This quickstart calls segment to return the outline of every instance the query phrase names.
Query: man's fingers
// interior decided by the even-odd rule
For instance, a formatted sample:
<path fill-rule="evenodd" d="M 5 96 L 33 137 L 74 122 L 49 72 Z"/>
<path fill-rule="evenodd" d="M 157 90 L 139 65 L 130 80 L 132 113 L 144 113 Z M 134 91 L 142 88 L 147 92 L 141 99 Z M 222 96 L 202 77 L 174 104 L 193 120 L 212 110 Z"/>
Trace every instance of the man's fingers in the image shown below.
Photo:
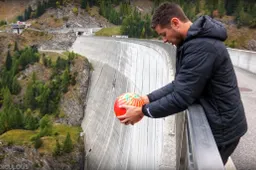
<path fill-rule="evenodd" d="M 128 109 L 134 107 L 132 106 L 131 106 L 123 104 L 124 105 L 120 105 L 119 108 L 121 108 Z"/>
<path fill-rule="evenodd" d="M 116 117 L 119 119 L 126 119 L 127 117 L 127 115 L 125 113 L 124 115 L 118 116 Z"/>
<path fill-rule="evenodd" d="M 129 121 L 129 119 L 125 119 L 121 121 L 121 123 L 125 123 Z"/>

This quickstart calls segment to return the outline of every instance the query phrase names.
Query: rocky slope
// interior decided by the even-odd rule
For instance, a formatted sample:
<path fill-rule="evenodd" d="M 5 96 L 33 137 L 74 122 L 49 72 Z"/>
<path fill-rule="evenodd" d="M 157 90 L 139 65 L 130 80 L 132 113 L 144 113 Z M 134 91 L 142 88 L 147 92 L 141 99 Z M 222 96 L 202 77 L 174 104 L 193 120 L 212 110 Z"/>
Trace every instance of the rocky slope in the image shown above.
<path fill-rule="evenodd" d="M 37 150 L 33 148 L 25 146 L 7 146 L 0 144 L 0 168 L 3 169 L 23 169 L 34 170 L 38 169 L 43 170 L 49 170 L 53 169 L 57 170 L 61 169 L 70 170 L 83 170 L 84 164 L 84 149 L 83 138 L 82 140 L 81 138 L 79 143 L 75 148 L 73 152 L 67 154 L 67 153 L 57 157 L 53 157 L 52 155 L 44 154 L 41 153 Z"/>
<path fill-rule="evenodd" d="M 60 102 L 60 106 L 61 110 L 65 113 L 65 117 L 59 119 L 58 122 L 70 125 L 80 126 L 82 122 L 82 120 L 84 116 L 84 110 L 86 103 L 86 99 L 87 91 L 89 86 L 90 72 L 90 65 L 88 61 L 87 60 L 83 60 L 75 59 L 74 63 L 75 63 L 71 68 L 71 72 L 73 73 L 77 73 L 76 83 L 77 81 L 77 83 L 75 87 L 70 88 L 68 92 L 64 95 Z"/>
<path fill-rule="evenodd" d="M 77 141 L 72 152 L 68 154 L 63 154 L 59 156 L 52 156 L 53 150 L 48 147 L 53 148 L 55 147 L 51 146 L 44 146 L 44 145 L 49 145 L 47 137 L 43 137 L 43 148 L 39 150 L 35 149 L 33 145 L 29 139 L 25 139 L 30 142 L 18 141 L 19 142 L 24 144 L 16 145 L 17 141 L 13 141 L 14 139 L 11 140 L 3 134 L 4 135 L 0 135 L 0 169 L 8 169 L 10 165 L 13 168 L 23 169 L 22 168 L 31 170 L 38 169 L 48 170 L 51 169 L 71 169 L 76 170 L 83 169 L 84 163 L 84 145 L 83 136 L 80 136 Z M 76 86 L 70 86 L 68 92 L 62 96 L 60 103 L 60 111 L 62 116 L 55 118 L 54 124 L 66 124 L 72 126 L 80 126 L 84 115 L 84 109 L 86 102 L 86 97 L 89 84 L 90 72 L 90 65 L 86 58 L 76 57 L 73 62 L 73 64 L 71 67 L 71 74 L 77 74 L 76 79 Z M 18 103 L 23 101 L 20 100 L 24 94 L 27 84 L 23 81 L 32 76 L 33 72 L 38 72 L 37 79 L 46 82 L 50 79 L 51 71 L 39 63 L 35 63 L 37 64 L 31 65 L 22 72 L 17 80 L 22 81 L 23 79 L 22 90 L 18 96 L 16 97 L 14 102 Z M 47 151 L 46 153 L 44 148 L 48 148 Z M 9 139 L 4 141 L 3 138 Z M 54 135 L 58 133 L 57 130 Z M 62 136 L 57 138 L 63 138 Z M 55 142 L 52 143 L 55 145 Z M 81 134 L 77 134 L 78 136 Z"/>

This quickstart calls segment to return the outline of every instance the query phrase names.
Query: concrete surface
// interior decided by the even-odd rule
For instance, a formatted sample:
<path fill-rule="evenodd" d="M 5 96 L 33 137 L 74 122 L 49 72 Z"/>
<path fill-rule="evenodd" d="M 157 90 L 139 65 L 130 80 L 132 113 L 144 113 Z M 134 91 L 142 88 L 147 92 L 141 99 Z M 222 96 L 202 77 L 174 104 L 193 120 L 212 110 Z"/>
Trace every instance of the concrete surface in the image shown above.
<path fill-rule="evenodd" d="M 115 98 L 125 92 L 135 92 L 141 95 L 146 94 L 166 84 L 172 80 L 174 75 L 173 70 L 173 62 L 175 51 L 171 46 L 156 42 L 141 41 L 137 40 L 91 37 L 82 36 L 77 38 L 71 50 L 88 57 L 94 68 L 92 75 L 90 88 L 88 93 L 84 119 L 82 125 L 85 135 L 86 159 L 86 165 L 87 169 L 136 169 L 140 170 L 163 169 L 175 169 L 176 160 L 175 145 L 176 147 L 174 132 L 174 115 L 164 119 L 152 119 L 145 117 L 137 124 L 133 126 L 126 126 L 121 124 L 114 114 L 113 109 Z"/>
<path fill-rule="evenodd" d="M 225 169 L 228 170 L 237 170 L 234 164 L 232 159 L 231 158 L 230 156 L 225 166 Z"/>
<path fill-rule="evenodd" d="M 248 124 L 248 130 L 244 137 L 242 137 L 239 144 L 237 148 L 231 157 L 232 157 L 234 163 L 237 169 L 238 170 L 255 170 L 256 168 L 256 149 L 255 145 L 256 139 L 256 74 L 254 74 L 239 68 L 235 68 L 236 73 L 238 80 L 238 84 L 240 89 L 241 95 L 245 110 Z"/>

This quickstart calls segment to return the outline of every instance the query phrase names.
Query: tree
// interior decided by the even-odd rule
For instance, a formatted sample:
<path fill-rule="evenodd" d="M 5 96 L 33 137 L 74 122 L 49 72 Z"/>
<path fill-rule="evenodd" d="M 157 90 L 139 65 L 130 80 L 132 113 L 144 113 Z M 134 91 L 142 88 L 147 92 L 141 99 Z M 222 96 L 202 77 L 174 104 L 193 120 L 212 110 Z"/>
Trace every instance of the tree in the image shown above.
<path fill-rule="evenodd" d="M 7 131 L 8 125 L 7 119 L 8 115 L 4 112 L 1 112 L 0 110 L 0 134 L 5 133 L 3 132 Z"/>
<path fill-rule="evenodd" d="M 24 14 L 24 19 L 25 21 L 29 19 L 28 14 L 28 10 L 26 8 Z"/>
<path fill-rule="evenodd" d="M 46 114 L 53 113 L 54 109 L 53 111 L 50 106 L 51 106 L 51 99 L 50 97 L 51 91 L 49 87 L 45 85 L 44 87 L 43 85 L 42 92 L 40 95 L 40 96 L 37 97 L 37 100 L 39 104 L 40 109 L 40 113 L 44 115 Z"/>
<path fill-rule="evenodd" d="M 24 127 L 24 117 L 22 113 L 19 109 L 15 108 L 13 104 L 12 106 L 10 106 L 7 113 L 8 115 L 9 129 L 20 129 Z"/>
<path fill-rule="evenodd" d="M 68 68 L 67 67 L 62 76 L 62 90 L 65 94 L 68 90 L 69 83 L 70 81 L 70 77 Z"/>
<path fill-rule="evenodd" d="M 40 17 L 45 11 L 45 7 L 43 3 L 42 5 L 42 2 L 39 2 L 37 6 L 36 15 L 36 17 Z"/>
<path fill-rule="evenodd" d="M 235 12 L 240 0 L 226 0 L 225 3 L 225 8 L 227 12 L 227 15 L 231 15 Z"/>
<path fill-rule="evenodd" d="M 16 41 L 15 40 L 14 51 L 17 51 L 18 53 L 19 49 L 18 46 L 18 42 Z"/>
<path fill-rule="evenodd" d="M 81 7 L 82 9 L 86 9 L 87 3 L 87 1 L 85 0 L 81 0 Z"/>
<path fill-rule="evenodd" d="M 21 87 L 17 79 L 17 76 L 14 76 L 11 87 L 11 93 L 16 95 L 19 94 L 20 90 L 21 92 Z"/>
<path fill-rule="evenodd" d="M 41 137 L 46 136 L 50 136 L 52 133 L 53 124 L 48 115 L 46 115 L 40 120 L 39 124 L 40 128 L 39 136 Z"/>
<path fill-rule="evenodd" d="M 4 97 L 3 102 L 3 111 L 7 113 L 10 107 L 11 105 L 12 107 L 12 101 L 11 94 L 8 88 L 4 88 L 3 90 L 2 88 Z"/>
<path fill-rule="evenodd" d="M 72 141 L 70 135 L 70 134 L 68 131 L 66 138 L 64 142 L 63 149 L 64 152 L 69 153 L 72 151 L 73 147 Z"/>
<path fill-rule="evenodd" d="M 53 151 L 53 156 L 58 156 L 62 154 L 62 149 L 61 144 L 60 144 L 58 139 L 56 139 L 56 144 Z"/>
<path fill-rule="evenodd" d="M 8 71 L 11 70 L 12 66 L 12 58 L 10 54 L 10 53 L 9 49 L 8 51 L 5 64 L 6 68 Z"/>
<path fill-rule="evenodd" d="M 10 89 L 6 88 L 4 89 L 3 90 L 4 95 L 3 104 L 3 111 L 0 116 L 0 123 L 2 124 L 0 128 L 2 132 L 4 132 L 10 129 L 18 128 L 22 128 L 23 126 L 23 115 L 19 109 L 15 108 L 13 104 L 11 99 L 11 95 L 9 90 Z"/>
<path fill-rule="evenodd" d="M 32 18 L 31 17 L 32 9 L 30 5 L 29 6 L 27 12 L 28 19 Z"/>
<path fill-rule="evenodd" d="M 153 30 L 151 28 L 151 19 L 149 15 L 148 14 L 145 16 L 144 31 L 144 38 L 150 38 L 152 35 Z"/>
<path fill-rule="evenodd" d="M 17 74 L 19 70 L 19 61 L 18 60 L 14 60 L 13 63 L 13 64 L 12 68 L 11 73 L 13 76 Z"/>
<path fill-rule="evenodd" d="M 17 18 L 18 21 L 24 21 L 24 17 L 21 15 L 20 14 Z"/>
<path fill-rule="evenodd" d="M 130 15 L 124 19 L 122 24 L 121 29 L 122 34 L 127 35 L 130 37 L 133 37 L 140 38 L 142 34 L 144 26 L 144 22 L 141 17 L 141 14 L 135 9 L 134 8 L 133 14 Z"/>
<path fill-rule="evenodd" d="M 24 103 L 26 108 L 29 108 L 33 110 L 36 109 L 37 105 L 36 96 L 36 88 L 34 84 L 32 83 L 34 82 L 30 82 L 27 87 L 24 99 Z"/>
<path fill-rule="evenodd" d="M 31 47 L 27 48 L 24 48 L 26 49 L 22 50 L 20 55 L 19 62 L 22 67 L 22 69 L 25 69 L 28 64 L 32 64 L 39 61 L 39 55 L 37 50 L 36 47 L 30 48 Z"/>
<path fill-rule="evenodd" d="M 222 17 L 225 15 L 226 12 L 225 9 L 225 4 L 224 0 L 219 0 L 218 6 L 218 10 L 221 18 Z"/>
<path fill-rule="evenodd" d="M 195 13 L 198 14 L 200 13 L 200 0 L 196 0 L 196 2 L 195 7 L 196 5 Z"/>
<path fill-rule="evenodd" d="M 60 58 L 59 55 L 56 61 L 56 69 L 60 70 L 64 70 L 68 65 L 68 61 L 62 58 Z"/>
<path fill-rule="evenodd" d="M 38 124 L 38 119 L 35 117 L 33 117 L 32 112 L 30 109 L 27 109 L 26 113 L 25 111 L 25 118 L 24 122 L 25 126 L 25 129 L 29 130 L 33 130 L 37 129 L 39 125 Z"/>
<path fill-rule="evenodd" d="M 34 83 L 35 85 L 37 78 L 36 77 L 36 73 L 34 71 L 32 74 L 32 83 Z"/>
<path fill-rule="evenodd" d="M 37 137 L 34 142 L 34 146 L 36 150 L 37 149 L 41 147 L 43 143 L 43 142 L 40 137 Z"/>
<path fill-rule="evenodd" d="M 102 0 L 100 3 L 100 7 L 99 14 L 103 16 L 105 16 L 106 15 L 105 2 L 106 1 Z"/>

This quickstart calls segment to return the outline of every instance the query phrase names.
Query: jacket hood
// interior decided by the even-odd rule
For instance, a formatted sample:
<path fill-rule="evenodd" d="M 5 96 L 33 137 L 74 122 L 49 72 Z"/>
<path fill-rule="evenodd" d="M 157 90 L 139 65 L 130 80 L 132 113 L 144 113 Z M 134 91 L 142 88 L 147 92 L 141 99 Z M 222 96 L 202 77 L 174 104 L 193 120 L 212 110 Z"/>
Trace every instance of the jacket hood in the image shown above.
<path fill-rule="evenodd" d="M 212 38 L 224 41 L 227 39 L 227 32 L 223 24 L 220 22 L 211 18 L 212 17 L 206 16 L 201 16 L 192 24 L 188 31 L 187 37 L 186 37 L 185 41 L 198 37 L 204 38 Z"/>

